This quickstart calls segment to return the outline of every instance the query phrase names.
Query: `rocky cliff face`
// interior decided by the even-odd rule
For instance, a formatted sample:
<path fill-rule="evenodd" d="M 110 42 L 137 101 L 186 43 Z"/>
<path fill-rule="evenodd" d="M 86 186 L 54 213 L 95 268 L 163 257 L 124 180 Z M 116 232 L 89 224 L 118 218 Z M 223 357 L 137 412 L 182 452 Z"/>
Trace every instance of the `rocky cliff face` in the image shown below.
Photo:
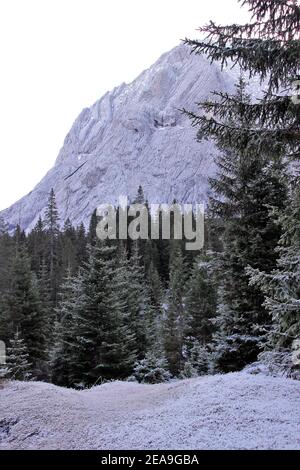
<path fill-rule="evenodd" d="M 105 95 L 92 106 L 82 111 L 67 136 L 54 166 L 32 192 L 1 213 L 12 229 L 20 220 L 22 228 L 29 229 L 34 225 L 38 217 L 44 211 L 50 189 L 54 188 L 62 222 L 69 217 L 73 223 L 87 222 L 92 212 L 98 204 L 109 202 L 115 203 L 121 194 L 132 197 L 136 194 L 138 186 L 142 185 L 146 196 L 150 202 L 170 202 L 175 198 L 180 202 L 201 202 L 207 198 L 207 178 L 214 173 L 213 155 L 215 151 L 213 144 L 206 141 L 198 144 L 195 139 L 195 131 L 186 117 L 179 111 L 183 107 L 193 110 L 197 109 L 195 103 L 207 98 L 211 90 L 224 90 L 232 92 L 237 71 L 221 71 L 218 65 L 209 63 L 205 57 L 192 55 L 186 46 L 180 45 L 164 55 L 149 69 L 145 71 L 131 84 L 123 84 Z"/>

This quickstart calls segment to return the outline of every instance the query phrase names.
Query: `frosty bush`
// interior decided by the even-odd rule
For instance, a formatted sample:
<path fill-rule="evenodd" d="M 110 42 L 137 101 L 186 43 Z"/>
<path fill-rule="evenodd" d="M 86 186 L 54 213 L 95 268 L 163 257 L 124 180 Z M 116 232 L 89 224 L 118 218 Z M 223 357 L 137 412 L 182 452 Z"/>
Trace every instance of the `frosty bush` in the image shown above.
<path fill-rule="evenodd" d="M 130 380 L 135 380 L 141 383 L 145 383 L 154 384 L 164 382 L 170 380 L 171 376 L 167 368 L 167 363 L 165 358 L 161 358 L 156 357 L 153 353 L 148 353 L 144 359 L 139 361 L 135 365 L 134 370 Z"/>
<path fill-rule="evenodd" d="M 5 379 L 6 377 L 7 379 L 8 373 L 8 369 L 3 365 L 1 366 L 0 364 L 0 382 L 1 384 L 1 380 Z"/>
<path fill-rule="evenodd" d="M 185 379 L 194 378 L 198 376 L 199 375 L 197 370 L 191 362 L 192 361 L 187 361 L 184 365 L 184 367 L 182 371 L 181 370 L 180 378 Z"/>
<path fill-rule="evenodd" d="M 5 376 L 13 380 L 17 380 L 26 381 L 32 379 L 31 369 L 31 365 L 29 362 L 29 357 L 26 346 L 24 341 L 21 337 L 19 331 L 17 330 L 14 335 L 14 338 L 10 342 L 10 347 L 7 348 L 7 368 Z"/>
<path fill-rule="evenodd" d="M 205 375 L 212 372 L 211 369 L 211 354 L 207 348 L 202 345 L 197 341 L 194 342 L 191 349 L 190 349 L 188 357 L 181 372 L 180 377 L 183 378 L 191 378 L 196 377 L 201 375 Z"/>
<path fill-rule="evenodd" d="M 278 351 L 268 351 L 261 353 L 258 357 L 258 361 L 248 366 L 243 370 L 251 374 L 263 374 L 268 376 L 292 378 L 293 379 L 300 380 L 300 367 L 294 364 L 292 355 L 289 350 L 282 350 Z"/>

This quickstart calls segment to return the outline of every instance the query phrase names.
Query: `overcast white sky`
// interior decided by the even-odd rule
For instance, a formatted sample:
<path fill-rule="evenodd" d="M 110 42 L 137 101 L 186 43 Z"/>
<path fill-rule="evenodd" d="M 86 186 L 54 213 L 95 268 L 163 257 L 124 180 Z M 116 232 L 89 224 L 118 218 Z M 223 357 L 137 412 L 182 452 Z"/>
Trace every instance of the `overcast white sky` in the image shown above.
<path fill-rule="evenodd" d="M 0 209 L 7 207 L 32 189 L 53 165 L 67 133 L 80 111 L 100 98 L 106 91 L 123 82 L 130 82 L 143 70 L 153 64 L 160 55 L 175 46 L 185 37 L 198 37 L 197 27 L 212 19 L 225 23 L 244 22 L 248 16 L 247 11 L 241 8 L 236 0 L 0 0 L 0 149 Z"/>

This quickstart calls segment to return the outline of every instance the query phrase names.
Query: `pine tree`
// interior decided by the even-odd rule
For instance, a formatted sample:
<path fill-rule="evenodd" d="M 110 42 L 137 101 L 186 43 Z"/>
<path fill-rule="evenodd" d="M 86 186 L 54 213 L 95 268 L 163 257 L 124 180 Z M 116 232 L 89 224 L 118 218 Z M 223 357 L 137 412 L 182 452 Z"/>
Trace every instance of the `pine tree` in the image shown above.
<path fill-rule="evenodd" d="M 83 223 L 82 223 L 77 227 L 76 232 L 76 261 L 77 267 L 82 267 L 83 265 L 87 260 L 87 240 L 86 231 Z"/>
<path fill-rule="evenodd" d="M 78 360 L 76 339 L 77 329 L 79 326 L 76 322 L 80 321 L 79 317 L 80 313 L 84 308 L 83 296 L 82 292 L 83 288 L 83 280 L 81 272 L 74 278 L 69 270 L 65 276 L 63 284 L 61 288 L 59 304 L 56 310 L 57 317 L 55 325 L 51 355 L 51 377 L 53 382 L 58 385 L 65 386 L 72 386 L 72 372 L 76 365 Z"/>
<path fill-rule="evenodd" d="M 259 0 L 240 0 L 241 6 L 247 6 L 251 15 L 251 20 L 248 24 L 240 25 L 235 24 L 224 26 L 218 25 L 212 21 L 198 30 L 204 35 L 204 40 L 185 40 L 186 44 L 190 45 L 193 53 L 206 55 L 212 62 L 217 61 L 224 66 L 233 64 L 239 66 L 242 71 L 252 76 L 257 76 L 261 81 L 268 85 L 262 100 L 249 103 L 243 103 L 226 93 L 214 93 L 216 100 L 200 103 L 200 107 L 206 112 L 199 116 L 189 113 L 195 125 L 200 125 L 201 133 L 218 136 L 227 137 L 232 143 L 237 144 L 243 139 L 247 141 L 247 145 L 256 151 L 271 155 L 281 150 L 293 158 L 300 158 L 300 140 L 299 125 L 300 111 L 297 100 L 291 99 L 295 92 L 293 88 L 293 81 L 299 77 L 299 67 L 300 45 L 299 40 L 300 18 L 300 7 L 295 0 L 268 0 L 263 2 Z M 234 112 L 238 103 L 242 112 L 249 117 L 249 126 L 236 122 L 234 126 L 229 126 L 224 123 L 224 118 L 230 118 Z"/>
<path fill-rule="evenodd" d="M 268 0 L 263 2 L 258 0 L 241 0 L 242 5 L 248 6 L 252 18 L 249 24 L 221 26 L 213 22 L 199 29 L 206 37 L 202 40 L 185 40 L 196 54 L 206 54 L 211 61 L 221 61 L 222 66 L 236 64 L 247 74 L 258 77 L 264 85 L 268 85 L 262 99 L 248 102 L 226 93 L 214 93 L 214 100 L 198 104 L 204 113 L 200 116 L 194 113 L 188 113 L 194 125 L 199 126 L 198 139 L 210 135 L 218 141 L 227 141 L 228 145 L 234 147 L 243 146 L 248 148 L 248 155 L 252 151 L 263 158 L 273 159 L 279 155 L 285 155 L 292 159 L 299 159 L 300 155 L 300 108 L 293 89 L 293 80 L 299 78 L 299 70 L 300 44 L 299 40 L 300 18 L 300 7 L 295 0 Z M 256 274 L 251 281 L 254 305 L 261 296 L 261 278 L 259 272 L 270 273 L 274 259 L 265 256 L 266 266 L 258 267 L 252 255 L 248 261 Z M 223 320 L 219 326 L 226 330 L 230 318 L 233 326 L 234 310 L 224 303 Z M 247 116 L 248 122 L 237 120 L 229 125 L 228 124 L 236 114 L 237 107 L 240 115 Z M 220 301 L 226 296 L 226 289 L 220 290 Z M 253 247 L 253 252 L 259 244 L 259 234 Z M 269 204 L 277 206 L 279 199 L 275 197 L 275 204 Z M 274 240 L 272 236 L 269 254 Z M 237 251 L 236 259 L 238 262 L 240 257 Z M 238 314 L 234 320 L 241 321 Z M 282 174 L 287 173 L 286 169 L 282 168 Z M 234 237 L 232 233 L 232 241 L 234 245 Z M 252 322 L 257 321 L 254 316 Z M 233 332 L 230 327 L 228 333 Z M 273 197 L 277 195 L 273 192 Z"/>
<path fill-rule="evenodd" d="M 149 274 L 153 269 L 157 271 L 157 275 L 158 273 L 159 261 L 159 255 L 158 248 L 157 244 L 158 240 L 152 240 L 149 231 L 149 239 L 145 241 L 143 248 L 144 249 L 139 251 L 142 257 L 142 263 L 144 267 L 145 271 L 145 273 Z M 151 219 L 150 217 L 149 226 L 150 228 L 151 224 Z"/>
<path fill-rule="evenodd" d="M 223 371 L 239 369 L 249 362 L 255 360 L 264 337 L 264 330 L 269 320 L 267 312 L 263 306 L 263 297 L 257 288 L 250 286 L 245 270 L 248 265 L 264 268 L 268 271 L 274 268 L 276 261 L 275 249 L 280 236 L 280 228 L 270 216 L 270 206 L 283 208 L 286 200 L 286 182 L 283 176 L 287 170 L 279 149 L 272 157 L 263 153 L 260 146 L 257 150 L 247 136 L 241 134 L 239 139 L 233 140 L 229 132 L 218 133 L 213 129 L 200 125 L 201 132 L 214 137 L 221 152 L 216 161 L 218 172 L 215 178 L 210 180 L 214 195 L 210 201 L 210 208 L 212 213 L 223 220 L 225 229 L 223 237 L 224 251 L 219 262 L 220 277 L 222 278 L 219 294 L 218 316 L 215 321 L 218 330 L 215 337 L 216 347 L 216 365 Z M 231 109 L 223 123 L 223 127 L 232 129 L 239 124 L 243 129 L 257 125 L 245 110 L 251 101 L 246 92 L 246 83 L 241 76 L 235 94 L 231 98 Z"/>
<path fill-rule="evenodd" d="M 146 383 L 153 384 L 165 382 L 171 379 L 171 375 L 168 369 L 168 365 L 166 360 L 163 356 L 159 356 L 158 353 L 150 352 L 146 354 L 145 358 L 137 362 L 135 365 L 133 373 L 130 379 L 136 380 L 140 383 Z"/>
<path fill-rule="evenodd" d="M 65 222 L 62 232 L 60 235 L 61 264 L 61 271 L 64 275 L 69 269 L 74 275 L 77 271 L 78 267 L 77 263 L 76 230 L 72 225 L 69 217 Z"/>
<path fill-rule="evenodd" d="M 10 379 L 15 380 L 26 381 L 32 379 L 32 366 L 29 361 L 29 356 L 24 339 L 22 339 L 19 329 L 18 331 L 17 329 L 12 340 L 10 340 L 10 347 L 7 348 L 7 362 L 6 360 L 7 373 L 6 377 Z"/>
<path fill-rule="evenodd" d="M 101 380 L 107 380 L 127 377 L 132 371 L 136 358 L 135 347 L 136 341 L 129 320 L 129 315 L 126 307 L 128 283 L 124 271 L 124 267 L 118 267 L 115 254 L 116 248 L 107 246 L 104 242 L 97 241 L 95 246 L 91 247 L 89 260 L 83 271 L 81 286 L 77 293 L 77 300 L 75 304 L 74 353 L 76 360 L 74 358 L 71 374 L 71 380 L 73 384 L 93 385 Z"/>
<path fill-rule="evenodd" d="M 234 147 L 241 146 L 248 147 L 248 155 L 252 150 L 263 158 L 273 159 L 279 155 L 286 155 L 293 159 L 300 159 L 300 135 L 299 128 L 300 108 L 291 84 L 299 75 L 300 44 L 299 40 L 300 18 L 300 6 L 293 0 L 269 0 L 264 2 L 257 0 L 243 0 L 242 4 L 248 6 L 252 16 L 251 23 L 242 25 L 221 26 L 211 22 L 199 30 L 207 36 L 201 41 L 185 40 L 196 54 L 205 53 L 211 61 L 221 61 L 223 66 L 229 63 L 237 64 L 245 72 L 259 77 L 261 81 L 269 84 L 262 100 L 244 102 L 225 93 L 214 93 L 216 100 L 198 104 L 204 112 L 201 117 L 193 113 L 188 113 L 195 125 L 199 125 L 198 137 L 212 136 L 218 141 L 226 142 Z M 252 267 L 252 282 L 251 282 L 253 305 L 257 304 L 257 300 L 261 297 L 260 288 L 269 296 L 268 285 L 277 284 L 277 292 L 274 296 L 273 302 L 279 294 L 279 289 L 286 290 L 285 282 L 280 276 L 279 271 L 273 271 L 274 278 L 271 282 L 268 275 L 275 259 L 265 255 L 266 266 L 255 262 L 253 255 L 248 260 Z M 241 319 L 232 302 L 226 302 L 226 288 L 220 291 L 220 301 L 225 300 L 219 326 L 230 335 Z M 288 312 L 275 314 L 275 305 L 271 306 L 272 302 L 268 296 L 264 306 L 273 313 L 275 324 L 290 324 Z M 234 117 L 238 106 L 239 113 L 248 117 L 248 123 L 238 120 L 228 126 L 228 121 Z M 255 244 L 253 244 L 253 252 L 260 244 L 259 233 Z M 241 257 L 237 249 L 236 258 L 231 262 L 239 262 Z M 274 240 L 272 236 L 268 254 L 270 254 Z M 279 199 L 275 197 L 275 204 L 270 199 L 270 205 L 277 205 Z M 290 225 L 296 228 L 297 223 L 294 219 Z M 273 197 L 276 196 L 275 191 L 276 184 L 273 184 Z M 257 316 L 253 316 L 252 323 L 257 321 Z M 235 237 L 232 232 L 231 236 L 233 245 Z M 246 283 L 244 279 L 244 291 L 247 291 Z M 282 168 L 282 174 L 286 174 L 286 169 Z M 249 340 L 249 336 L 245 335 L 244 340 Z M 295 263 L 294 272 L 298 269 Z M 284 261 L 280 258 L 279 265 Z M 240 367 L 245 362 L 241 360 Z M 236 349 L 231 345 L 229 349 Z M 218 348 L 223 349 L 220 343 Z M 250 235 L 254 235 L 254 229 Z M 248 311 L 246 305 L 244 311 Z M 263 323 L 261 317 L 259 323 Z M 283 273 L 285 268 L 281 267 Z"/>
<path fill-rule="evenodd" d="M 149 283 L 150 291 L 151 301 L 153 304 L 157 309 L 161 309 L 163 301 L 164 290 L 162 284 L 158 271 L 153 262 L 151 260 L 147 274 L 147 278 Z"/>
<path fill-rule="evenodd" d="M 207 255 L 196 258 L 191 274 L 187 284 L 186 303 L 187 328 L 186 332 L 189 349 L 193 349 L 194 341 L 204 346 L 211 341 L 214 329 L 212 321 L 216 313 L 217 294 L 216 293 L 216 279 L 214 279 L 214 268 L 213 261 Z"/>
<path fill-rule="evenodd" d="M 47 359 L 46 342 L 45 319 L 41 311 L 37 281 L 30 268 L 30 260 L 26 248 L 21 245 L 17 249 L 12 268 L 10 284 L 6 300 L 6 315 L 10 336 L 19 328 L 22 332 L 22 336 L 25 342 L 34 374 L 40 377 L 44 375 L 44 366 Z"/>
<path fill-rule="evenodd" d="M 47 236 L 46 248 L 47 252 L 46 256 L 49 269 L 49 273 L 51 285 L 52 295 L 51 294 L 53 305 L 55 305 L 57 300 L 58 287 L 59 273 L 59 268 L 58 264 L 59 254 L 58 242 L 59 238 L 59 216 L 57 208 L 55 194 L 53 188 L 52 188 L 49 195 L 48 204 L 45 213 L 45 220 L 44 220 Z"/>
<path fill-rule="evenodd" d="M 193 340 L 190 344 L 186 360 L 185 359 L 184 365 L 180 374 L 180 378 L 191 378 L 212 373 L 214 370 L 212 366 L 213 362 L 213 356 L 210 350 L 210 345 L 204 345 L 197 340 Z"/>
<path fill-rule="evenodd" d="M 0 218 L 0 338 L 4 341 L 8 341 L 10 334 L 7 315 L 7 310 L 6 306 L 8 291 L 9 291 L 11 271 L 14 257 L 15 249 L 15 245 L 12 237 L 8 234 L 7 230 L 7 226 L 4 221 L 4 220 Z"/>
<path fill-rule="evenodd" d="M 50 192 L 47 207 L 45 211 L 45 225 L 48 231 L 54 236 L 56 235 L 59 230 L 59 216 L 56 201 L 55 194 L 53 188 L 52 188 Z"/>
<path fill-rule="evenodd" d="M 148 268 L 149 257 L 148 259 L 149 252 L 148 251 L 150 247 L 151 241 L 140 238 L 133 241 L 129 236 L 126 242 L 126 248 L 130 256 L 133 251 L 137 249 L 142 258 L 142 262 L 145 267 L 146 272 Z M 148 210 L 147 215 L 148 213 L 148 238 L 150 238 L 150 228 L 151 216 L 149 208 L 148 203 L 145 199 L 144 192 L 142 187 L 140 184 L 136 195 L 131 203 L 133 205 L 139 205 L 144 207 Z M 128 215 L 128 227 L 135 217 Z M 140 215 L 138 211 L 138 215 Z"/>
<path fill-rule="evenodd" d="M 29 253 L 31 260 L 31 266 L 33 271 L 37 274 L 40 270 L 43 263 L 45 263 L 46 253 L 46 237 L 47 239 L 45 228 L 45 224 L 40 216 L 38 220 L 32 231 L 28 234 L 28 238 L 27 243 Z"/>
<path fill-rule="evenodd" d="M 133 201 L 133 204 L 144 204 L 145 202 L 144 192 L 142 187 L 140 184 L 138 188 L 137 194 Z"/>
<path fill-rule="evenodd" d="M 184 259 L 182 253 L 180 243 L 174 243 L 171 254 L 170 277 L 167 296 L 167 301 L 165 309 L 165 316 L 163 326 L 164 349 L 170 372 L 173 376 L 177 376 L 179 374 L 184 362 L 184 353 L 183 349 L 184 345 L 184 337 L 187 325 L 186 312 L 184 302 L 185 297 L 186 270 Z"/>
<path fill-rule="evenodd" d="M 0 237 L 7 233 L 8 233 L 8 228 L 7 224 L 2 216 L 0 216 Z"/>
<path fill-rule="evenodd" d="M 127 302 L 130 321 L 135 335 L 137 352 L 139 359 L 143 358 L 157 337 L 157 322 L 159 315 L 159 311 L 152 303 L 149 284 L 147 282 L 141 256 L 139 252 L 139 246 L 136 241 L 132 247 L 132 254 L 128 261 L 126 259 L 126 252 L 121 251 L 120 258 L 121 263 L 127 265 Z"/>
<path fill-rule="evenodd" d="M 48 361 L 50 350 L 52 346 L 54 329 L 55 321 L 55 313 L 51 299 L 51 284 L 49 275 L 48 268 L 44 260 L 42 260 L 39 271 L 37 275 L 37 287 L 39 299 L 39 310 L 41 317 L 43 326 L 42 326 L 45 339 L 45 346 L 47 358 Z"/>
<path fill-rule="evenodd" d="M 269 347 L 292 349 L 293 341 L 300 338 L 300 226 L 300 202 L 299 177 L 296 177 L 296 184 L 291 202 L 288 208 L 285 212 L 280 214 L 277 222 L 283 226 L 283 232 L 279 244 L 278 250 L 279 257 L 276 268 L 269 274 L 258 269 L 249 268 L 248 273 L 251 277 L 251 284 L 260 287 L 265 296 L 265 300 L 264 304 L 273 319 L 272 325 L 268 332 Z"/>
<path fill-rule="evenodd" d="M 27 241 L 25 231 L 23 230 L 22 229 L 19 224 L 18 224 L 15 229 L 13 236 L 13 241 L 14 239 L 15 246 L 25 246 Z"/>
<path fill-rule="evenodd" d="M 98 222 L 97 211 L 96 209 L 95 209 L 92 214 L 90 221 L 87 240 L 89 245 L 94 246 L 96 246 L 95 245 L 97 241 L 97 235 L 96 231 Z"/>
<path fill-rule="evenodd" d="M 89 258 L 81 274 L 81 281 L 78 285 L 78 289 L 75 301 L 70 306 L 70 317 L 72 316 L 75 322 L 72 354 L 73 360 L 72 368 L 70 372 L 70 380 L 72 384 L 78 387 L 92 385 L 99 379 L 99 375 L 96 370 L 99 360 L 99 346 L 101 342 L 102 325 L 106 314 L 106 308 L 105 299 L 108 294 L 109 277 L 111 275 L 109 259 L 112 253 L 109 249 L 101 247 L 98 241 L 96 246 L 90 246 L 89 253 Z"/>
<path fill-rule="evenodd" d="M 132 317 L 130 309 L 131 305 L 129 295 L 129 287 L 128 266 L 124 259 L 115 268 L 112 275 L 110 292 L 107 296 L 106 300 L 108 312 L 102 325 L 101 342 L 99 349 L 99 362 L 97 366 L 97 372 L 102 379 L 123 379 L 128 377 L 132 371 L 137 357 L 138 349 L 138 344 L 135 332 L 139 333 L 138 328 L 135 328 L 135 318 Z M 136 292 L 137 297 L 139 292 Z"/>

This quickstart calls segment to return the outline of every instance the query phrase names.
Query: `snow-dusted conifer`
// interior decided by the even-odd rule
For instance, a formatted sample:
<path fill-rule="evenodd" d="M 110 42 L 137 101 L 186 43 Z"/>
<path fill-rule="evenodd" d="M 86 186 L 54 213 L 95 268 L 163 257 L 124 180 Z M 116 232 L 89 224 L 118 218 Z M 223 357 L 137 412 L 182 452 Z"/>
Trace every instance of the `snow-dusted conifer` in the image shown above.
<path fill-rule="evenodd" d="M 169 369 L 172 375 L 177 376 L 182 368 L 184 359 L 183 352 L 185 332 L 187 327 L 187 323 L 186 312 L 184 302 L 186 291 L 186 267 L 180 244 L 174 242 L 171 256 L 170 277 L 165 308 L 165 314 L 163 324 L 163 339 L 165 355 L 167 360 Z"/>
<path fill-rule="evenodd" d="M 141 383 L 145 383 L 154 384 L 169 381 L 172 376 L 168 370 L 168 365 L 166 360 L 164 356 L 161 356 L 152 352 L 146 354 L 145 358 L 139 361 L 135 365 L 134 370 L 132 375 L 130 378 L 135 380 Z"/>
<path fill-rule="evenodd" d="M 14 335 L 13 339 L 10 341 L 10 345 L 7 349 L 7 357 L 6 361 L 7 373 L 6 377 L 12 380 L 16 380 L 25 381 L 30 380 L 32 377 L 31 369 L 32 365 L 29 360 L 29 356 L 25 342 L 22 338 L 19 330 L 17 330 Z"/>
<path fill-rule="evenodd" d="M 279 244 L 278 251 L 279 257 L 276 268 L 269 274 L 258 269 L 249 268 L 248 273 L 251 278 L 251 284 L 260 287 L 265 296 L 265 305 L 273 320 L 271 328 L 269 330 L 269 345 L 278 348 L 282 347 L 291 349 L 294 341 L 300 338 L 300 227 L 300 201 L 299 176 L 296 180 L 296 185 L 290 205 L 279 217 L 278 223 L 282 225 L 283 231 Z"/>

